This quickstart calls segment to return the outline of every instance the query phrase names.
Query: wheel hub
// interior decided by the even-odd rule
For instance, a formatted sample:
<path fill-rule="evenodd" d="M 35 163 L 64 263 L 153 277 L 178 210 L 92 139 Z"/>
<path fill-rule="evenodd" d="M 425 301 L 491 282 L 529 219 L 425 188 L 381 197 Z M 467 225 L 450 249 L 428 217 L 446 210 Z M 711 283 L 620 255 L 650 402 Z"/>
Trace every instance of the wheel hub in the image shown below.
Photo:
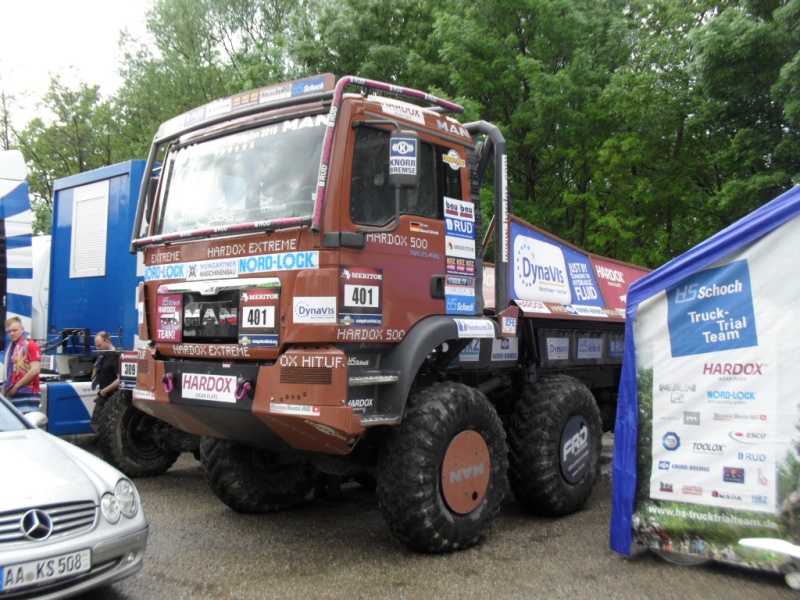
<path fill-rule="evenodd" d="M 488 447 L 483 437 L 475 431 L 469 430 L 460 433 L 453 438 L 445 454 L 442 466 L 442 488 L 444 499 L 451 510 L 459 514 L 468 514 L 480 505 L 484 498 L 489 485 L 491 470 L 491 459 Z"/>
<path fill-rule="evenodd" d="M 562 433 L 560 443 L 560 460 L 562 476 L 571 484 L 578 483 L 586 474 L 590 466 L 592 441 L 590 431 L 584 418 L 579 415 L 574 415 L 567 423 Z"/>

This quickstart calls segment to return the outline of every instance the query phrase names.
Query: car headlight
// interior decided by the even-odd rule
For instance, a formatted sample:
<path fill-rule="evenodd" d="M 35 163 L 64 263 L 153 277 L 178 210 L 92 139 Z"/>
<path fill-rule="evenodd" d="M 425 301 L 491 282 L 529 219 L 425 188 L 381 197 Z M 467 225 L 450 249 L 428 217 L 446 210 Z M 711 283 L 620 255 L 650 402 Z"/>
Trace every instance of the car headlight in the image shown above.
<path fill-rule="evenodd" d="M 115 495 L 119 504 L 121 512 L 125 517 L 132 518 L 137 514 L 139 506 L 137 491 L 132 483 L 126 479 L 120 479 L 115 488 Z"/>
<path fill-rule="evenodd" d="M 116 496 L 110 493 L 105 493 L 101 499 L 101 511 L 106 520 L 113 524 L 119 521 L 121 514 L 120 504 Z"/>
<path fill-rule="evenodd" d="M 122 479 L 117 482 L 114 493 L 105 493 L 101 499 L 101 511 L 106 520 L 113 524 L 120 520 L 121 515 L 131 518 L 135 516 L 138 512 L 139 504 L 138 496 L 134 485 L 126 479 Z"/>

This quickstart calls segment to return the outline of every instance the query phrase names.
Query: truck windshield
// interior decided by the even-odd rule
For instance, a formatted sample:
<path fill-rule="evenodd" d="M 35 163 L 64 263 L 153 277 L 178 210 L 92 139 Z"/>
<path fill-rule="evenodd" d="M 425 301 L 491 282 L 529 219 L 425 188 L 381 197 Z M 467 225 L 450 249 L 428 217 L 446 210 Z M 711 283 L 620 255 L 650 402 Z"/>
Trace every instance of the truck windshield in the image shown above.
<path fill-rule="evenodd" d="M 312 213 L 327 114 L 293 119 L 177 147 L 168 154 L 165 163 L 165 184 L 162 189 L 161 212 L 157 233 L 161 234 L 259 221 L 308 216 Z"/>

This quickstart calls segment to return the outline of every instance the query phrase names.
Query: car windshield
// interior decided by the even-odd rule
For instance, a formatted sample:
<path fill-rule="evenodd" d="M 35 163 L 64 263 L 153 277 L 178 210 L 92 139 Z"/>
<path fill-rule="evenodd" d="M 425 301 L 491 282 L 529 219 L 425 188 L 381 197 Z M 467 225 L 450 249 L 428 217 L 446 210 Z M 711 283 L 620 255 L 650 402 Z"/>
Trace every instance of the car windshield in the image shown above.
<path fill-rule="evenodd" d="M 327 121 L 327 114 L 292 119 L 178 147 L 169 153 L 165 162 L 165 184 L 162 191 L 162 208 L 159 230 L 161 234 L 259 221 L 270 221 L 312 215 L 323 138 Z"/>
<path fill-rule="evenodd" d="M 24 430 L 28 428 L 20 419 L 4 402 L 0 401 L 0 432 L 17 431 Z"/>

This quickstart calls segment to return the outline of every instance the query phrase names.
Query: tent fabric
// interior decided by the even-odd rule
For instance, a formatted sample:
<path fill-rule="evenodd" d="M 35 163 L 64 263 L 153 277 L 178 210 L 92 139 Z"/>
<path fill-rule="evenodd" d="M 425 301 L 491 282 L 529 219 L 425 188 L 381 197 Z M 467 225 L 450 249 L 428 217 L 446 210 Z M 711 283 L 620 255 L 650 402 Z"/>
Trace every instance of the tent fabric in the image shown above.
<path fill-rule="evenodd" d="M 634 344 L 634 325 L 639 305 L 651 297 L 676 285 L 688 276 L 709 266 L 776 229 L 800 214 L 800 186 L 796 186 L 757 210 L 631 285 L 627 295 L 625 346 L 618 402 L 612 468 L 612 510 L 610 532 L 610 548 L 620 553 L 630 556 L 632 543 L 632 521 L 637 474 L 636 450 L 638 435 L 638 410 L 636 354 Z"/>

